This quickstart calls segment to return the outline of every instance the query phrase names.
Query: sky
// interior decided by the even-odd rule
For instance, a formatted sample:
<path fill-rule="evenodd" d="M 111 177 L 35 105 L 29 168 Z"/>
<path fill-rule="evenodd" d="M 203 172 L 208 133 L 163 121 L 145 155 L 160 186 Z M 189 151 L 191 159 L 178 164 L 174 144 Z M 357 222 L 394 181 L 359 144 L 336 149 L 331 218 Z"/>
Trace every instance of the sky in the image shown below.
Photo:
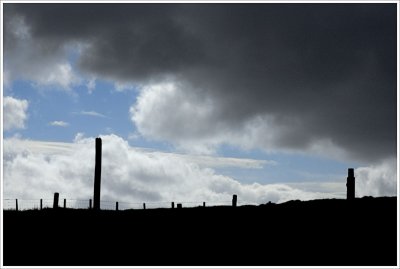
<path fill-rule="evenodd" d="M 397 192 L 397 28 L 397 7 L 395 3 L 365 4 L 273 4 L 269 3 L 229 4 L 142 4 L 134 3 L 114 4 L 84 3 L 52 4 L 4 3 L 3 8 L 3 152 L 3 197 L 25 199 L 51 198 L 54 191 L 69 199 L 90 199 L 93 193 L 94 159 L 94 138 L 101 137 L 103 141 L 102 200 L 131 202 L 200 201 L 215 202 L 230 201 L 232 194 L 237 194 L 240 203 L 282 202 L 296 199 L 345 198 L 347 169 L 355 168 L 356 196 L 395 196 Z"/>

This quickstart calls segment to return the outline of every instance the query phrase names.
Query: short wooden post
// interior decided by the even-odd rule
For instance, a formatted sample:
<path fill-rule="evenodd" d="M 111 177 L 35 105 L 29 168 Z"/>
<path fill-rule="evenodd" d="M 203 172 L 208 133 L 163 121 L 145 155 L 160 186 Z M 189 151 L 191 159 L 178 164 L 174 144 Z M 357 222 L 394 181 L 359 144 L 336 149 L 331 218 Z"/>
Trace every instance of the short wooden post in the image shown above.
<path fill-rule="evenodd" d="M 15 199 L 16 203 L 16 211 L 18 211 L 18 199 Z"/>
<path fill-rule="evenodd" d="M 235 193 L 233 196 L 232 202 L 232 206 L 235 207 L 237 206 L 237 196 Z"/>
<path fill-rule="evenodd" d="M 63 207 L 66 208 L 66 199 L 64 199 L 63 203 Z"/>
<path fill-rule="evenodd" d="M 89 199 L 89 209 L 92 209 L 92 199 Z"/>
<path fill-rule="evenodd" d="M 203 202 L 203 207 L 207 206 L 206 205 L 206 202 Z"/>
<path fill-rule="evenodd" d="M 171 202 L 171 208 L 173 209 L 175 206 L 174 202 Z"/>
<path fill-rule="evenodd" d="M 43 201 L 44 200 L 40 199 L 40 210 L 44 209 L 43 208 Z"/>
<path fill-rule="evenodd" d="M 59 197 L 59 193 L 54 193 L 53 208 L 53 209 L 57 209 L 58 207 Z"/>
<path fill-rule="evenodd" d="M 181 209 L 182 208 L 182 204 L 180 203 L 178 203 L 177 206 L 178 209 Z"/>
<path fill-rule="evenodd" d="M 146 209 L 146 205 L 147 204 L 143 203 L 143 209 Z"/>
<path fill-rule="evenodd" d="M 119 209 L 119 204 L 120 203 L 116 202 L 116 211 L 120 210 Z"/>

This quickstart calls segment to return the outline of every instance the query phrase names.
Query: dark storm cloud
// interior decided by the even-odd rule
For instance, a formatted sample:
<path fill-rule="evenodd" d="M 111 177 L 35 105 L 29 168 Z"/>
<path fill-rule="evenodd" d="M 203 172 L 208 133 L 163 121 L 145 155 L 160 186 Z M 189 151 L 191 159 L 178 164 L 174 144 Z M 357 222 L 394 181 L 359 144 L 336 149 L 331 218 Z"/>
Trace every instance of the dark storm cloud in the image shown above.
<path fill-rule="evenodd" d="M 188 84 L 187 90 L 211 97 L 215 104 L 213 120 L 209 122 L 212 129 L 213 122 L 224 122 L 225 126 L 238 129 L 246 121 L 256 116 L 273 115 L 278 126 L 284 126 L 286 131 L 275 137 L 274 143 L 277 148 L 305 149 L 318 139 L 328 139 L 357 159 L 373 161 L 396 154 L 396 4 L 390 4 L 118 4 L 6 4 L 4 9 L 5 21 L 5 61 L 13 46 L 12 40 L 13 34 L 7 27 L 7 21 L 19 14 L 30 28 L 32 39 L 46 49 L 44 53 L 55 53 L 67 43 L 78 42 L 86 45 L 79 60 L 79 67 L 89 74 L 125 82 L 143 83 L 172 76 Z"/>
<path fill-rule="evenodd" d="M 6 21 L 17 14 L 22 15 L 30 28 L 34 40 L 47 47 L 48 54 L 53 52 L 69 42 L 82 42 L 89 45 L 89 49 L 85 50 L 80 61 L 81 67 L 96 74 L 129 81 L 142 79 L 165 73 L 174 73 L 185 65 L 191 64 L 201 57 L 198 47 L 200 43 L 191 35 L 185 33 L 183 26 L 174 21 L 174 6 L 170 5 L 110 4 L 48 4 L 44 5 L 34 4 L 6 5 L 5 10 Z M 7 40 L 12 39 L 12 33 L 7 33 L 5 39 L 6 47 L 10 48 L 14 45 Z M 48 44 L 53 44 L 50 49 Z"/>

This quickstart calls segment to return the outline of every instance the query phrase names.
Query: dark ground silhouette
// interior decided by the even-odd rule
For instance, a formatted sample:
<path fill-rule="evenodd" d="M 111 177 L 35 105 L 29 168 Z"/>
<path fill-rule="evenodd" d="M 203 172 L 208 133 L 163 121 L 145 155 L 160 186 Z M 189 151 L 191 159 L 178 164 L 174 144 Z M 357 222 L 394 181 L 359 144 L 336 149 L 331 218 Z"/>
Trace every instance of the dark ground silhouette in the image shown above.
<path fill-rule="evenodd" d="M 306 202 L 292 201 L 281 204 L 268 204 L 260 206 L 187 208 L 114 211 L 101 211 L 72 209 L 16 211 L 4 211 L 4 265 L 63 265 L 70 266 L 89 265 L 93 266 L 132 265 L 209 265 L 220 265 L 233 266 L 237 265 L 294 266 L 299 265 L 344 266 L 348 265 L 363 266 L 384 266 L 396 265 L 397 253 L 397 197 L 363 198 L 350 201 L 334 199 L 310 201 Z"/>

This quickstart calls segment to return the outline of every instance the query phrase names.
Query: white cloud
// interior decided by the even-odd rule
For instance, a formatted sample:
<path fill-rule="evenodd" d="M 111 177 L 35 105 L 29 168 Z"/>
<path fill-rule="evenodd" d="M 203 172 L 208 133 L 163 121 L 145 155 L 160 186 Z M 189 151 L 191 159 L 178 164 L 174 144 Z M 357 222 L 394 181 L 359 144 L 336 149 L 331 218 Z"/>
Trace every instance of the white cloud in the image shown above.
<path fill-rule="evenodd" d="M 130 110 L 131 118 L 140 133 L 145 137 L 160 140 L 166 140 L 173 143 L 180 148 L 190 152 L 195 152 L 201 154 L 214 152 L 215 146 L 223 141 L 230 141 L 225 139 L 229 134 L 222 138 L 220 135 L 224 130 L 224 126 L 219 126 L 218 122 L 212 122 L 214 111 L 212 100 L 202 98 L 202 96 L 197 96 L 190 91 L 184 91 L 183 86 L 173 81 L 164 83 L 149 85 L 142 88 L 135 104 L 131 106 Z"/>
<path fill-rule="evenodd" d="M 133 202 L 150 202 L 171 201 L 182 202 L 193 201 L 215 203 L 222 201 L 229 202 L 233 194 L 237 194 L 240 201 L 247 203 L 281 202 L 293 199 L 309 200 L 308 199 L 335 197 L 327 193 L 305 191 L 282 184 L 263 185 L 259 184 L 243 184 L 229 177 L 216 173 L 213 169 L 205 166 L 209 159 L 205 162 L 200 158 L 187 158 L 183 155 L 165 154 L 141 151 L 129 146 L 126 140 L 114 135 L 103 135 L 102 200 Z M 84 138 L 81 134 L 76 137 L 74 143 L 56 143 L 22 140 L 18 138 L 4 139 L 4 197 L 9 198 L 32 199 L 51 197 L 53 192 L 60 192 L 61 196 L 71 199 L 87 199 L 92 196 L 94 164 L 94 138 Z M 258 161 L 240 160 L 217 158 L 218 165 L 230 165 L 248 168 L 256 168 L 264 163 Z"/>
<path fill-rule="evenodd" d="M 214 156 L 194 155 L 186 154 L 170 153 L 155 151 L 147 149 L 141 148 L 133 148 L 136 150 L 141 152 L 146 155 L 151 156 L 155 155 L 158 156 L 162 156 L 182 159 L 182 160 L 197 164 L 201 167 L 210 167 L 214 168 L 229 167 L 234 167 L 246 169 L 260 169 L 267 165 L 276 165 L 277 162 L 270 160 L 260 160 L 241 158 L 219 157 Z"/>
<path fill-rule="evenodd" d="M 301 133 L 294 133 L 292 128 L 303 128 L 298 120 L 286 118 L 282 119 L 272 115 L 264 114 L 241 119 L 227 120 L 230 116 L 211 99 L 201 91 L 197 92 L 188 85 L 174 80 L 169 80 L 165 82 L 142 86 L 136 102 L 130 108 L 131 119 L 140 134 L 144 137 L 161 141 L 168 141 L 182 151 L 201 154 L 214 154 L 220 145 L 229 144 L 245 150 L 260 149 L 271 152 L 275 151 L 284 152 L 307 152 L 312 154 L 328 156 L 340 159 L 345 158 L 345 151 L 333 143 L 330 139 L 314 138 L 308 145 L 306 149 L 295 141 L 291 145 L 287 141 L 294 141 L 303 140 Z"/>
<path fill-rule="evenodd" d="M 79 77 L 74 73 L 71 65 L 67 62 L 60 62 L 54 64 L 49 72 L 45 73 L 36 74 L 32 74 L 33 76 L 32 78 L 40 85 L 50 86 L 55 85 L 60 86 L 65 89 L 70 90 L 72 86 L 80 83 Z"/>
<path fill-rule="evenodd" d="M 108 117 L 100 113 L 93 111 L 82 111 L 77 114 L 84 115 L 97 117 L 101 117 L 105 118 Z"/>
<path fill-rule="evenodd" d="M 6 96 L 3 101 L 4 115 L 4 123 L 3 127 L 6 131 L 14 129 L 21 129 L 25 128 L 25 122 L 27 118 L 28 101 L 26 100 L 13 98 L 13 97 Z"/>
<path fill-rule="evenodd" d="M 396 196 L 398 187 L 397 182 L 397 174 L 396 161 L 395 157 L 390 159 L 387 159 L 376 165 L 372 165 L 367 167 L 362 167 L 355 169 L 356 187 L 355 191 L 357 197 L 368 196 Z"/>
<path fill-rule="evenodd" d="M 334 197 L 342 199 L 346 197 L 346 187 L 345 185 L 346 179 L 344 176 L 338 183 L 337 179 L 330 182 L 322 182 L 314 181 L 302 182 L 298 182 L 292 183 L 294 182 L 285 183 L 285 185 L 302 190 L 304 190 L 310 192 L 317 192 L 328 193 Z"/>
<path fill-rule="evenodd" d="M 62 121 L 55 121 L 48 123 L 52 126 L 66 127 L 70 124 L 69 123 Z"/>
<path fill-rule="evenodd" d="M 73 143 L 55 142 L 38 141 L 26 140 L 23 139 L 19 136 L 12 136 L 14 137 L 5 139 L 6 143 L 7 143 L 11 146 L 12 144 L 12 149 L 4 153 L 14 155 L 12 154 L 24 152 L 36 155 L 61 155 L 65 154 L 68 155 L 73 153 L 78 145 Z M 78 133 L 77 138 L 82 137 Z"/>

